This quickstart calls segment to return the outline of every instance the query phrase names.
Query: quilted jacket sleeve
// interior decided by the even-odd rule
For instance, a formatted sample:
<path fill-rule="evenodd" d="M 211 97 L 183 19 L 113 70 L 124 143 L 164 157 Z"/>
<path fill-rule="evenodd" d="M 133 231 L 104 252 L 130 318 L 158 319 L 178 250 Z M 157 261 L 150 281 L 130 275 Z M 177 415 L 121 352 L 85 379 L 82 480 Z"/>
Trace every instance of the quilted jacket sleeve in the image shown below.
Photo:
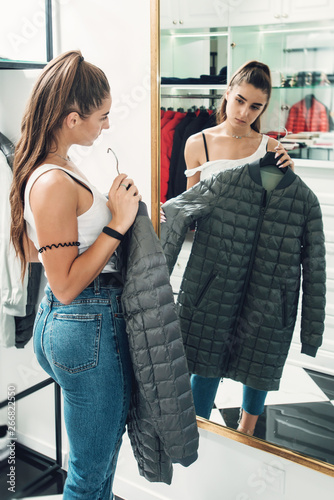
<path fill-rule="evenodd" d="M 139 404 L 142 399 L 148 407 L 150 419 L 163 447 L 164 451 L 172 461 L 188 465 L 197 459 L 198 432 L 187 363 L 184 352 L 184 348 L 166 261 L 160 242 L 147 215 L 137 215 L 129 242 L 126 278 L 122 296 L 122 302 L 136 384 L 140 393 Z M 142 431 L 150 432 L 142 421 Z M 137 415 L 142 411 L 138 408 Z"/>
<path fill-rule="evenodd" d="M 315 357 L 318 348 L 321 344 L 324 330 L 326 283 L 325 242 L 321 209 L 318 201 L 315 197 L 315 200 L 310 208 L 304 233 L 302 252 L 302 271 L 303 275 L 302 288 L 303 292 L 302 301 L 301 335 L 302 349 L 302 353 Z"/>
<path fill-rule="evenodd" d="M 195 221 L 209 214 L 216 203 L 221 187 L 220 176 L 212 176 L 211 178 L 200 182 L 190 189 L 177 197 L 170 200 L 165 203 L 162 208 L 166 216 L 166 221 L 161 223 L 161 241 L 170 274 L 172 272 L 189 227 Z"/>

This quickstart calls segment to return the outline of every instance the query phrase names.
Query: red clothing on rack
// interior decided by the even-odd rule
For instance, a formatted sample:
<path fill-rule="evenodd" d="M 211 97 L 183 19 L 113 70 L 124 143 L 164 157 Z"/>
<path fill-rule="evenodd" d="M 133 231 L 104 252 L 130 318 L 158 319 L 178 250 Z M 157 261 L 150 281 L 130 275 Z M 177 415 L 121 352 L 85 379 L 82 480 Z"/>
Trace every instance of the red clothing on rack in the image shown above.
<path fill-rule="evenodd" d="M 161 117 L 161 120 L 160 125 L 161 129 L 163 129 L 163 128 L 174 115 L 175 111 L 171 110 L 166 110 L 164 113 L 163 117 Z"/>
<path fill-rule="evenodd" d="M 291 107 L 285 127 L 291 133 L 296 133 L 309 131 L 326 132 L 329 130 L 329 126 L 327 112 L 325 106 L 313 97 L 309 109 L 306 105 L 305 99 L 298 102 Z"/>
<path fill-rule="evenodd" d="M 173 112 L 174 116 L 167 122 L 161 130 L 161 158 L 160 181 L 160 198 L 161 202 L 165 202 L 167 199 L 167 195 L 169 176 L 169 172 L 170 162 L 173 144 L 173 139 L 176 126 L 180 123 L 182 119 L 186 116 L 186 112 Z"/>

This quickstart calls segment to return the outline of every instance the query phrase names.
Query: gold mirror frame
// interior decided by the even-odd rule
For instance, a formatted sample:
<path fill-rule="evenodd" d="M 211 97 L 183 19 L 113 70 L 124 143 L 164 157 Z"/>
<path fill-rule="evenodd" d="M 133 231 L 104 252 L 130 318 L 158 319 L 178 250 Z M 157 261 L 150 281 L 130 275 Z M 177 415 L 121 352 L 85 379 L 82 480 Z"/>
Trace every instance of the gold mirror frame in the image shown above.
<path fill-rule="evenodd" d="M 160 7 L 160 0 L 150 0 L 151 48 L 151 219 L 156 232 L 160 237 L 160 129 Z M 263 451 L 288 460 L 325 474 L 334 477 L 334 465 L 307 456 L 284 447 L 273 444 L 258 438 L 245 435 L 235 430 L 209 421 L 201 417 L 197 417 L 198 428 L 203 429 Z"/>

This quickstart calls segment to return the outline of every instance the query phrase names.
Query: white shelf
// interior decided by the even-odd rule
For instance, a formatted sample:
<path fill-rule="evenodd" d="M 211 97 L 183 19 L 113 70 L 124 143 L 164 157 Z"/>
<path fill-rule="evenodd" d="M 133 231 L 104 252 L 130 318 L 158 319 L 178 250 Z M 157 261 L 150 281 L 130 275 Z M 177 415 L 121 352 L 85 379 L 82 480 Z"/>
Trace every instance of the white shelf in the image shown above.
<path fill-rule="evenodd" d="M 295 164 L 295 168 L 298 167 L 315 168 L 319 170 L 319 168 L 332 171 L 334 170 L 334 161 L 324 160 L 300 159 L 302 158 L 293 158 L 293 160 Z M 296 171 L 294 172 L 298 174 L 298 170 L 294 170 Z"/>
<path fill-rule="evenodd" d="M 186 85 L 178 84 L 161 84 L 161 88 L 164 89 L 186 90 L 224 90 L 228 89 L 226 84 L 213 85 L 207 84 L 209 85 L 195 84 L 184 84 Z"/>

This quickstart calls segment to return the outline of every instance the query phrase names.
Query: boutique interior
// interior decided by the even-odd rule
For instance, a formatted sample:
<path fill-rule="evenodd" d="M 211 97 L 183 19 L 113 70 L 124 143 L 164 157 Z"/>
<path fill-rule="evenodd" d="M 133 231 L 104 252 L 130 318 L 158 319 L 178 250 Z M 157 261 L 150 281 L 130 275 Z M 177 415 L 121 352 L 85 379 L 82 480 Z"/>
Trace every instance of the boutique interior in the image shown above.
<path fill-rule="evenodd" d="M 272 91 L 270 103 L 261 121 L 261 132 L 280 141 L 293 159 L 295 172 L 317 196 L 321 206 L 326 248 L 326 296 L 325 327 L 321 345 L 315 358 L 301 353 L 301 304 L 279 390 L 269 392 L 252 437 L 236 431 L 242 398 L 242 383 L 227 378 L 220 381 L 210 419 L 196 418 L 200 434 L 199 462 L 188 468 L 175 464 L 172 486 L 150 483 L 140 477 L 125 432 L 115 480 L 115 500 L 161 500 L 280 499 L 327 497 L 333 492 L 334 464 L 334 101 L 334 1 L 209 0 L 205 2 L 186 0 L 147 0 L 142 10 L 133 0 L 118 3 L 98 0 L 93 10 L 94 21 L 104 16 L 101 34 L 105 46 L 95 61 L 112 80 L 116 68 L 118 83 L 112 83 L 114 114 L 112 126 L 89 154 L 78 149 L 72 154 L 102 190 L 110 179 L 110 169 L 115 167 L 105 149 L 111 145 L 118 152 L 123 165 L 130 164 L 130 175 L 138 178 L 137 157 L 143 167 L 139 188 L 149 202 L 150 215 L 156 233 L 160 236 L 160 205 L 186 191 L 184 148 L 186 141 L 191 135 L 216 125 L 216 112 L 231 76 L 246 61 L 257 60 L 267 64 L 271 69 Z M 0 367 L 0 499 L 29 498 L 61 499 L 67 468 L 68 446 L 62 413 L 61 390 L 37 365 L 31 345 L 34 317 L 46 283 L 40 264 L 34 264 L 23 284 L 21 310 L 5 308 L 1 297 Z M 26 98 L 40 70 L 55 56 L 75 44 L 94 62 L 94 51 L 99 49 L 100 28 L 85 29 L 91 17 L 89 0 L 51 0 L 29 2 L 14 0 L 15 7 L 0 19 L 0 117 L 1 189 L 8 191 L 1 198 L 1 277 L 9 265 L 9 196 L 13 151 Z M 9 388 L 15 389 L 17 420 L 15 448 L 15 492 L 8 487 L 9 467 L 8 430 Z M 171 276 L 172 289 L 176 300 L 191 250 L 196 229 L 190 226 Z M 136 37 L 136 51 L 132 55 L 133 39 L 118 45 L 117 38 L 127 27 Z M 10 92 L 19 92 L 23 87 L 12 123 L 8 122 L 9 108 L 16 98 Z M 97 161 L 102 164 L 101 176 L 92 165 Z M 16 281 L 21 272 L 11 264 Z M 133 149 L 128 144 L 129 136 L 135 137 Z M 38 417 L 32 408 L 42 408 Z M 219 476 L 221 468 L 225 470 L 223 479 Z"/>

